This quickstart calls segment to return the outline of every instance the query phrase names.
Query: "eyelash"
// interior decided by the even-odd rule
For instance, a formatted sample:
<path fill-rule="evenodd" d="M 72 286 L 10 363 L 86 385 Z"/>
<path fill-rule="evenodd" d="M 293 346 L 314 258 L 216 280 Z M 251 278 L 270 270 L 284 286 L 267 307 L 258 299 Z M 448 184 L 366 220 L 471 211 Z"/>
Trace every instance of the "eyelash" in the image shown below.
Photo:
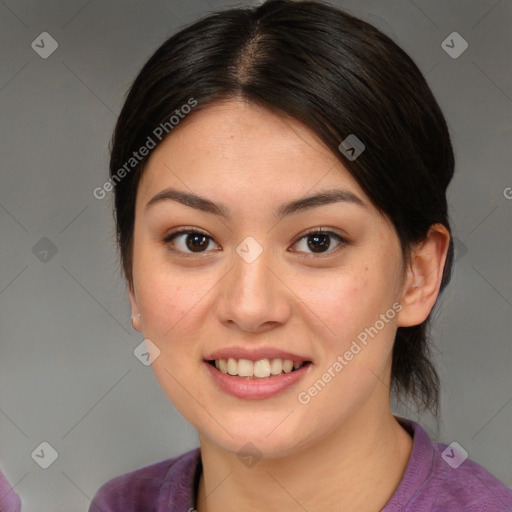
<path fill-rule="evenodd" d="M 334 249 L 329 248 L 325 253 L 305 253 L 309 255 L 305 258 L 320 258 L 329 256 L 339 251 L 348 245 L 349 241 L 340 235 L 332 231 L 321 228 L 313 228 L 299 235 L 298 239 L 291 245 L 295 245 L 303 239 L 316 234 L 327 234 L 337 239 L 339 243 Z M 195 252 L 184 252 L 173 248 L 171 242 L 180 235 L 197 234 L 203 235 L 211 241 L 213 241 L 213 238 L 203 232 L 196 229 L 183 229 L 178 231 L 172 232 L 165 236 L 162 242 L 169 246 L 169 250 L 186 257 L 201 255 L 206 253 L 209 251 Z"/>

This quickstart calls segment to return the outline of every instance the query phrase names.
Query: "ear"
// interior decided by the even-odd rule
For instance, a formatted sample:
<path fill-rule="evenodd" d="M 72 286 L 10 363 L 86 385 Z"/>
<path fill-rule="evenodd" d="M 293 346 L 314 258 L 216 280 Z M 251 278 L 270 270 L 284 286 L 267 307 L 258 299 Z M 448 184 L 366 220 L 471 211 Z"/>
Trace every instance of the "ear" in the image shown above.
<path fill-rule="evenodd" d="M 141 316 L 134 291 L 133 284 L 128 284 L 128 290 L 130 303 L 131 307 L 132 323 L 133 328 L 140 332 L 142 332 Z"/>
<path fill-rule="evenodd" d="M 426 238 L 413 249 L 407 268 L 402 291 L 401 301 L 402 309 L 399 313 L 397 325 L 402 328 L 421 324 L 429 315 L 437 299 L 442 279 L 443 271 L 449 247 L 450 233 L 443 224 L 434 224 L 430 228 Z"/>

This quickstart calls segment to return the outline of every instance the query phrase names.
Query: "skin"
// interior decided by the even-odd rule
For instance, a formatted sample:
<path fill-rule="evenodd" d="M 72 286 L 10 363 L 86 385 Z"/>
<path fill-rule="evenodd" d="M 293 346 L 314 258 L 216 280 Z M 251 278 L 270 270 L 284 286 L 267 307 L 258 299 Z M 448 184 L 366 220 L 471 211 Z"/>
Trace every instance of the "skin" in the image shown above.
<path fill-rule="evenodd" d="M 232 99 L 190 114 L 152 154 L 139 184 L 136 203 L 133 254 L 133 285 L 128 287 L 135 327 L 161 351 L 152 366 L 159 383 L 174 405 L 199 433 L 203 466 L 198 493 L 198 511 L 301 510 L 313 511 L 379 511 L 390 498 L 404 474 L 413 440 L 390 413 L 389 394 L 391 352 L 397 327 L 415 325 L 426 319 L 438 295 L 450 235 L 442 225 L 433 225 L 426 240 L 413 251 L 410 261 L 403 262 L 398 238 L 390 221 L 381 215 L 338 159 L 302 124 L 241 100 Z M 306 377 L 296 385 L 269 399 L 243 400 L 218 390 L 202 359 L 216 349 L 238 345 L 255 347 L 270 346 L 304 355 L 313 362 Z M 312 385 L 350 346 L 359 333 L 376 322 L 395 302 L 403 308 L 306 406 L 298 402 L 297 394 Z M 349 190 L 363 201 L 364 206 L 347 202 L 322 205 L 276 220 L 274 210 L 284 203 L 330 188 Z M 146 207 L 151 198 L 168 187 L 197 194 L 230 208 L 230 220 L 167 199 Z M 330 247 L 316 254 L 308 245 L 303 230 L 323 227 L 347 239 L 342 245 L 332 236 Z M 185 234 L 164 243 L 164 237 L 177 228 L 195 228 L 211 237 L 200 254 L 187 248 Z M 250 235 L 262 246 L 262 254 L 250 265 L 236 253 L 237 246 Z M 263 457 L 251 468 L 244 465 L 236 454 L 248 441 L 257 447 Z"/>

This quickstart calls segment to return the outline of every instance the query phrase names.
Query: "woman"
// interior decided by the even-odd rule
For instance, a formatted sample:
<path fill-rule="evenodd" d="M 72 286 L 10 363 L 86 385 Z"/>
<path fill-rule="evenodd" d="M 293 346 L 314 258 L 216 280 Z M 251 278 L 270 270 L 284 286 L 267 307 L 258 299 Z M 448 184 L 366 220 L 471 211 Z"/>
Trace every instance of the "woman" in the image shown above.
<path fill-rule="evenodd" d="M 128 285 L 134 328 L 143 333 L 147 344 L 146 356 L 169 399 L 198 432 L 201 448 L 112 479 L 98 490 L 89 511 L 332 510 L 357 511 L 506 511 L 512 507 L 512 491 L 456 447 L 433 443 L 418 423 L 391 415 L 390 391 L 437 413 L 439 381 L 430 357 L 426 332 L 431 309 L 450 278 L 453 255 L 445 192 L 453 174 L 454 158 L 446 122 L 419 69 L 399 47 L 372 26 L 324 3 L 271 0 L 254 9 L 233 9 L 208 16 L 171 37 L 149 59 L 132 86 L 114 132 L 110 170 L 122 263 Z"/>

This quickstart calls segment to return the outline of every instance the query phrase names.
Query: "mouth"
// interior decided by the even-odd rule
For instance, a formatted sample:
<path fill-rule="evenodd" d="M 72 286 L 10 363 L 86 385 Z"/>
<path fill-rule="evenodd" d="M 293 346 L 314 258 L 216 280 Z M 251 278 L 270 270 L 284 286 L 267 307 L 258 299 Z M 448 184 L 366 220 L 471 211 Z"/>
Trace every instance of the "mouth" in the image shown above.
<path fill-rule="evenodd" d="M 204 361 L 224 374 L 234 377 L 247 380 L 254 380 L 271 379 L 283 375 L 293 373 L 311 364 L 311 361 L 305 360 L 301 360 L 293 361 L 292 359 L 274 358 L 264 358 L 256 360 L 229 358 L 221 358 L 217 359 Z"/>

